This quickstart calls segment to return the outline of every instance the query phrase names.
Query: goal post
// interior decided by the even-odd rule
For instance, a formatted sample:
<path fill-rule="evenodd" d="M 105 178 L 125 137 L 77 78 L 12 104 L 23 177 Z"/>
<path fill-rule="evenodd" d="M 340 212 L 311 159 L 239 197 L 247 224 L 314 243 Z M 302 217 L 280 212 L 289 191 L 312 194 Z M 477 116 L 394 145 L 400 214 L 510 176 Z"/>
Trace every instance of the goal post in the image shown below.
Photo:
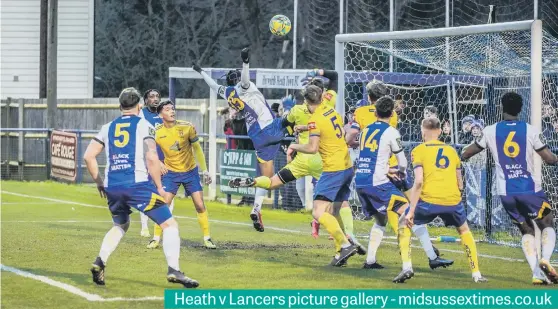
<path fill-rule="evenodd" d="M 345 60 L 345 43 L 380 41 L 388 42 L 396 40 L 415 40 L 423 38 L 449 38 L 455 36 L 463 36 L 479 34 L 494 33 L 516 31 L 530 31 L 531 35 L 530 53 L 531 63 L 531 98 L 532 102 L 531 111 L 531 124 L 541 130 L 542 76 L 542 41 L 543 37 L 541 20 L 524 20 L 526 21 L 509 22 L 467 26 L 401 31 L 366 33 L 338 34 L 335 38 L 335 70 L 339 73 L 338 86 L 338 95 L 336 107 L 339 113 L 345 114 L 345 75 L 346 71 Z M 448 72 L 453 73 L 449 69 Z"/>
<path fill-rule="evenodd" d="M 524 98 L 524 111 L 521 118 L 542 131 L 550 126 L 550 120 L 543 118 L 543 103 L 551 106 L 558 96 L 558 39 L 544 31 L 540 20 L 523 21 L 456 27 L 370 33 L 337 34 L 335 38 L 335 68 L 339 75 L 337 111 L 348 115 L 366 99 L 365 84 L 374 79 L 385 82 L 391 96 L 396 100 L 400 120 L 399 127 L 407 156 L 414 145 L 422 142 L 420 134 L 420 122 L 426 107 L 433 106 L 437 109 L 439 117 L 448 132 L 444 140 L 458 148 L 470 143 L 484 127 L 500 120 L 499 98 L 506 92 L 515 91 Z M 518 232 L 506 215 L 497 196 L 493 194 L 495 179 L 494 167 L 487 150 L 482 155 L 465 164 L 467 188 L 463 198 L 468 208 L 468 217 L 481 239 L 516 246 L 520 238 Z M 535 156 L 535 174 L 554 179 L 558 171 L 542 164 L 540 158 Z M 558 202 L 558 188 L 553 184 L 545 184 L 545 188 L 554 203 Z M 359 203 L 357 198 L 350 203 L 358 211 Z"/>

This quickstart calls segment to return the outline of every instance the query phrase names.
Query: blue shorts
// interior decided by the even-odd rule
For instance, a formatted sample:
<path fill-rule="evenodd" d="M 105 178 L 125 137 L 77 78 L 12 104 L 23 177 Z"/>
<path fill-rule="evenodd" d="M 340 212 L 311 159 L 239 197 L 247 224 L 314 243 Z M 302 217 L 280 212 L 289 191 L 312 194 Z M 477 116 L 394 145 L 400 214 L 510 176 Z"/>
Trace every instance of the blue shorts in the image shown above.
<path fill-rule="evenodd" d="M 276 156 L 280 148 L 281 143 L 287 134 L 287 129 L 283 126 L 281 118 L 275 118 L 272 123 L 260 131 L 259 131 L 254 134 L 249 134 L 255 148 L 257 157 L 261 161 L 269 161 L 273 160 Z"/>
<path fill-rule="evenodd" d="M 390 182 L 377 186 L 370 186 L 357 188 L 357 193 L 364 212 L 369 217 L 378 214 L 387 215 L 387 211 L 392 211 L 397 212 L 400 207 L 408 203 L 407 199 L 401 191 L 392 183 Z"/>
<path fill-rule="evenodd" d="M 351 192 L 350 187 L 354 173 L 353 166 L 345 170 L 334 172 L 323 172 L 314 189 L 314 200 L 326 200 L 332 202 L 341 202 L 348 201 Z"/>
<path fill-rule="evenodd" d="M 176 195 L 181 184 L 184 187 L 186 196 L 190 196 L 191 194 L 196 192 L 203 191 L 200 178 L 197 166 L 195 168 L 187 172 L 176 172 L 170 171 L 165 175 L 163 177 L 162 181 L 165 191 Z"/>
<path fill-rule="evenodd" d="M 460 227 L 467 221 L 467 217 L 462 203 L 458 203 L 457 205 L 453 206 L 446 206 L 429 203 L 422 200 L 419 200 L 415 209 L 414 224 L 419 225 L 427 224 L 433 221 L 438 216 L 443 220 L 446 226 L 451 226 Z"/>
<path fill-rule="evenodd" d="M 545 209 L 551 209 L 548 199 L 545 193 L 542 190 L 534 194 L 500 196 L 503 207 L 515 223 L 521 223 L 526 222 L 527 219 L 538 219 L 542 218 Z"/>
<path fill-rule="evenodd" d="M 402 192 L 406 192 L 411 189 L 413 185 L 413 181 L 412 177 L 408 171 L 406 174 L 406 175 L 405 179 L 400 180 L 396 180 L 392 178 L 389 178 L 390 180 L 395 186 L 398 189 Z"/>
<path fill-rule="evenodd" d="M 107 195 L 109 209 L 112 215 L 113 222 L 120 225 L 125 224 L 129 221 L 129 216 L 131 213 L 131 208 L 134 208 L 145 214 L 157 224 L 161 224 L 172 217 L 171 213 L 163 198 L 158 193 L 154 184 L 150 181 L 138 183 L 130 185 L 110 187 L 105 188 Z"/>

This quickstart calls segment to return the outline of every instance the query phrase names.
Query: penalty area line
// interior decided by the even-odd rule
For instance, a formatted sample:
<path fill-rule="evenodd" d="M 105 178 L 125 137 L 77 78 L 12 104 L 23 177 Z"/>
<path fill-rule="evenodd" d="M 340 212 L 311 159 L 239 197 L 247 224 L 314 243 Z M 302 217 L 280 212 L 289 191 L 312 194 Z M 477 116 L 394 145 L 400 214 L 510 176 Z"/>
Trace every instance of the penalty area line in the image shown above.
<path fill-rule="evenodd" d="M 12 267 L 0 264 L 0 269 L 4 271 L 10 272 L 20 276 L 36 280 L 42 282 L 51 286 L 59 288 L 66 291 L 70 293 L 81 297 L 89 301 L 96 302 L 128 301 L 143 301 L 164 300 L 164 297 L 148 296 L 150 297 L 130 298 L 119 297 L 109 298 L 104 298 L 99 295 L 86 292 L 72 285 L 57 281 L 42 275 L 38 275 L 25 271 Z"/>
<path fill-rule="evenodd" d="M 6 191 L 0 191 L 4 194 L 9 194 L 22 197 L 32 198 L 45 200 L 49 201 L 86 207 L 99 208 L 107 209 L 107 207 L 76 202 L 65 200 L 56 199 L 29 195 L 17 193 Z M 482 254 L 478 254 L 479 257 L 515 262 L 524 262 L 524 259 L 520 259 L 497 256 Z M 281 232 L 297 234 L 308 234 L 307 232 L 298 230 L 289 229 L 274 227 L 266 226 L 265 229 Z M 218 220 L 211 219 L 208 221 L 212 222 L 224 224 L 246 226 L 252 227 L 252 224 L 245 223 L 232 221 Z M 439 250 L 443 252 L 461 253 L 464 251 L 450 249 L 446 249 L 440 248 Z M 175 217 L 180 219 L 197 220 L 197 218 L 184 216 L 180 216 L 176 215 Z M 397 245 L 397 242 L 386 241 L 382 241 L 388 244 Z M 413 248 L 421 248 L 420 246 L 412 245 Z"/>

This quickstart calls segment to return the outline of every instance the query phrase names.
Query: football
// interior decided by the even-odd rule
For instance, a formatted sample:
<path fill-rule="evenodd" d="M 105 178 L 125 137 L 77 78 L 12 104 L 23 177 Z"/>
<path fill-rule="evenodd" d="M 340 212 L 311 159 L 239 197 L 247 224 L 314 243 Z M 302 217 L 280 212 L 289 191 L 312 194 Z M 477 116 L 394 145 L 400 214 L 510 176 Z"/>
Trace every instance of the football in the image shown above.
<path fill-rule="evenodd" d="M 275 15 L 270 21 L 269 26 L 270 30 L 273 35 L 281 37 L 286 35 L 290 32 L 291 28 L 291 22 L 288 17 L 287 17 L 283 15 Z"/>

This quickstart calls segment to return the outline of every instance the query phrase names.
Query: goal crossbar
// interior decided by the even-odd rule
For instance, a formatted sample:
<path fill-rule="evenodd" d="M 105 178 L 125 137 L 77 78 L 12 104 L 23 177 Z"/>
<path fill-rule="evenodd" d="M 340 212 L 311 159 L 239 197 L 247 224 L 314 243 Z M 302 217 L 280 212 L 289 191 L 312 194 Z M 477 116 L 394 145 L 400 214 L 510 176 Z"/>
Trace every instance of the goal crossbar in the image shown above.
<path fill-rule="evenodd" d="M 488 24 L 456 27 L 425 29 L 401 31 L 366 33 L 338 34 L 335 38 L 336 42 L 341 43 L 348 42 L 371 41 L 380 41 L 399 40 L 423 38 L 447 37 L 479 34 L 501 32 L 530 30 L 534 20 L 524 20 L 526 21 L 509 22 Z"/>

